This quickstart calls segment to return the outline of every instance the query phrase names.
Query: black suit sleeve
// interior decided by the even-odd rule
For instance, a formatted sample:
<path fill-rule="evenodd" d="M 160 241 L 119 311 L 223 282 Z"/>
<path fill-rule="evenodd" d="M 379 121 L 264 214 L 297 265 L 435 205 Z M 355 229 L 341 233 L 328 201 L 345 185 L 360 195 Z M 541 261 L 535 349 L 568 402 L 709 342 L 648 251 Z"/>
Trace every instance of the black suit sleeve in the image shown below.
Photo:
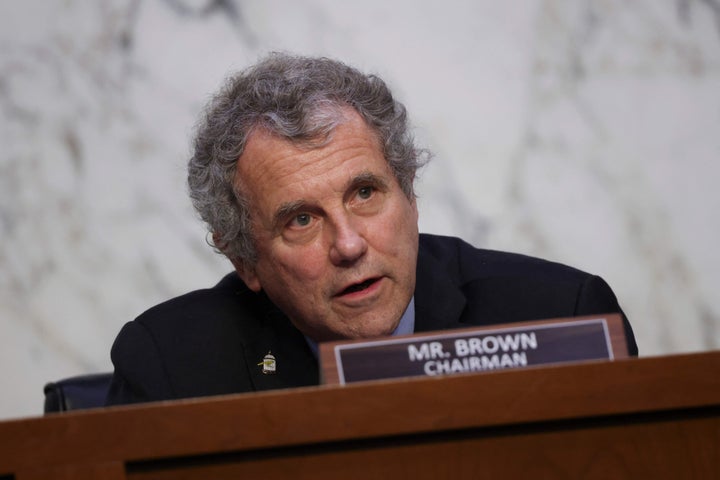
<path fill-rule="evenodd" d="M 607 283 L 600 277 L 593 275 L 589 275 L 582 283 L 577 299 L 575 310 L 575 315 L 579 316 L 618 312 L 622 316 L 628 349 L 628 353 L 632 356 L 638 356 L 638 349 L 631 326 L 626 316 L 620 307 L 616 298 L 613 292 Z"/>
<path fill-rule="evenodd" d="M 150 400 L 167 399 L 175 397 L 157 347 L 151 334 L 142 323 L 136 321 L 127 323 L 120 332 L 113 345 L 111 352 L 111 358 L 115 368 L 111 384 L 106 401 L 106 406 L 114 405 L 145 402 Z"/>

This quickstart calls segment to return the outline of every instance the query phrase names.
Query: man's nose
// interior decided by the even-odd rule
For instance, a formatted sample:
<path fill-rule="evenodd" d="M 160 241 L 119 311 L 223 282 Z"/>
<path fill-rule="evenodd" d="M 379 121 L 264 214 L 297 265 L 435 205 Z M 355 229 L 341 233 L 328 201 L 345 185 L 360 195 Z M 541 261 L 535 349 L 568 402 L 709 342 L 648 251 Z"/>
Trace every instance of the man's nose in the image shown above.
<path fill-rule="evenodd" d="M 338 266 L 355 262 L 366 253 L 368 246 L 367 242 L 363 233 L 360 229 L 357 220 L 349 216 L 344 215 L 334 221 L 334 235 L 330 247 L 330 259 L 332 263 Z"/>

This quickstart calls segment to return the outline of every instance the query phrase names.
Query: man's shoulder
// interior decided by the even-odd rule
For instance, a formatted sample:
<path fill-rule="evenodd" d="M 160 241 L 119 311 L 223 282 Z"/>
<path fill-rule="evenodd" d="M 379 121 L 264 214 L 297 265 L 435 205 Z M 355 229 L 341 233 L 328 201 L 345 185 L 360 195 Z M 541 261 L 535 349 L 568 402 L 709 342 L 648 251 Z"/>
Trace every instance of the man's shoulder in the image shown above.
<path fill-rule="evenodd" d="M 420 234 L 420 243 L 421 261 L 430 262 L 437 268 L 443 268 L 453 277 L 463 282 L 489 278 L 540 277 L 547 279 L 552 279 L 570 281 L 582 281 L 591 275 L 576 268 L 560 263 L 523 254 L 478 248 L 459 238 L 427 234 Z"/>
<path fill-rule="evenodd" d="M 445 317 L 458 318 L 461 324 L 488 325 L 543 319 L 569 317 L 620 312 L 623 316 L 629 353 L 637 356 L 637 348 L 632 330 L 624 315 L 612 290 L 602 278 L 563 264 L 525 255 L 476 248 L 457 238 L 421 234 L 416 293 L 416 309 L 426 316 L 420 318 L 425 330 L 437 329 L 439 325 L 446 325 Z"/>
<path fill-rule="evenodd" d="M 233 271 L 224 277 L 217 284 L 210 288 L 195 290 L 162 302 L 150 308 L 137 317 L 135 321 L 150 329 L 178 328 L 186 325 L 190 327 L 197 326 L 206 329 L 215 324 L 231 322 L 235 323 L 238 317 L 251 315 L 256 309 L 258 302 L 257 295 L 248 289 Z"/>
<path fill-rule="evenodd" d="M 245 344 L 256 338 L 264 317 L 259 296 L 248 290 L 235 274 L 230 274 L 213 287 L 190 292 L 163 302 L 149 309 L 122 328 L 113 345 L 111 355 L 115 368 L 114 386 L 108 398 L 110 404 L 199 396 L 253 390 L 246 363 Z"/>
<path fill-rule="evenodd" d="M 165 301 L 150 308 L 123 326 L 113 345 L 111 353 L 114 362 L 136 363 L 136 358 L 150 359 L 166 365 L 181 366 L 178 371 L 193 371 L 207 365 L 215 365 L 215 357 L 224 355 L 228 352 L 238 352 L 242 337 L 251 337 L 261 324 L 262 314 L 255 294 L 248 290 L 235 274 L 229 274 L 211 288 L 196 290 Z M 208 345 L 212 345 L 214 354 L 209 356 L 206 350 Z M 186 365 L 188 358 L 193 358 L 193 365 Z"/>

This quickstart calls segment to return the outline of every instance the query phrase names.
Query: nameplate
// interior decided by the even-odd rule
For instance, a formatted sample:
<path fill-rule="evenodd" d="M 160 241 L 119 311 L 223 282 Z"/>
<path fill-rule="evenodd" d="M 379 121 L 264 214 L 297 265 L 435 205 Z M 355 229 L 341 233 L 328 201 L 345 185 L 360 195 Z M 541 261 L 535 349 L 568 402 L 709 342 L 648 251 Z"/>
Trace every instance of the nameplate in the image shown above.
<path fill-rule="evenodd" d="M 597 360 L 611 360 L 628 356 L 622 320 L 619 313 L 593 316 L 557 319 L 440 331 L 371 340 L 329 342 L 320 344 L 321 382 L 327 384 L 343 384 L 373 380 L 423 376 L 434 376 L 493 371 L 509 369 Z"/>

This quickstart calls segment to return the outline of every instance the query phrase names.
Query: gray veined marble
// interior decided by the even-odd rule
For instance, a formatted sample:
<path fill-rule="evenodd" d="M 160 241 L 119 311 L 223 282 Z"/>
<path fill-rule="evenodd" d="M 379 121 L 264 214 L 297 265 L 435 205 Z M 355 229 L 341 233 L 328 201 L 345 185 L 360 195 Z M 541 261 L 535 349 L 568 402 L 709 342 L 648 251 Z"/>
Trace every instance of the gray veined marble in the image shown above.
<path fill-rule="evenodd" d="M 75 374 L 110 369 L 108 349 L 122 324 L 164 298 L 211 284 L 230 267 L 205 244 L 205 233 L 185 197 L 184 170 L 193 124 L 200 109 L 228 72 L 241 68 L 266 51 L 278 49 L 335 56 L 385 77 L 408 107 L 422 143 L 436 153 L 419 180 L 421 230 L 462 236 L 481 246 L 543 256 L 599 273 L 612 285 L 634 325 L 642 354 L 649 355 L 720 348 L 720 268 L 717 179 L 720 150 L 720 2 L 712 0 L 560 1 L 367 1 L 363 2 L 199 0 L 30 1 L 10 0 L 0 3 L 0 233 L 0 377 L 7 386 L 0 402 L 0 419 L 41 413 L 41 387 L 45 381 Z"/>

